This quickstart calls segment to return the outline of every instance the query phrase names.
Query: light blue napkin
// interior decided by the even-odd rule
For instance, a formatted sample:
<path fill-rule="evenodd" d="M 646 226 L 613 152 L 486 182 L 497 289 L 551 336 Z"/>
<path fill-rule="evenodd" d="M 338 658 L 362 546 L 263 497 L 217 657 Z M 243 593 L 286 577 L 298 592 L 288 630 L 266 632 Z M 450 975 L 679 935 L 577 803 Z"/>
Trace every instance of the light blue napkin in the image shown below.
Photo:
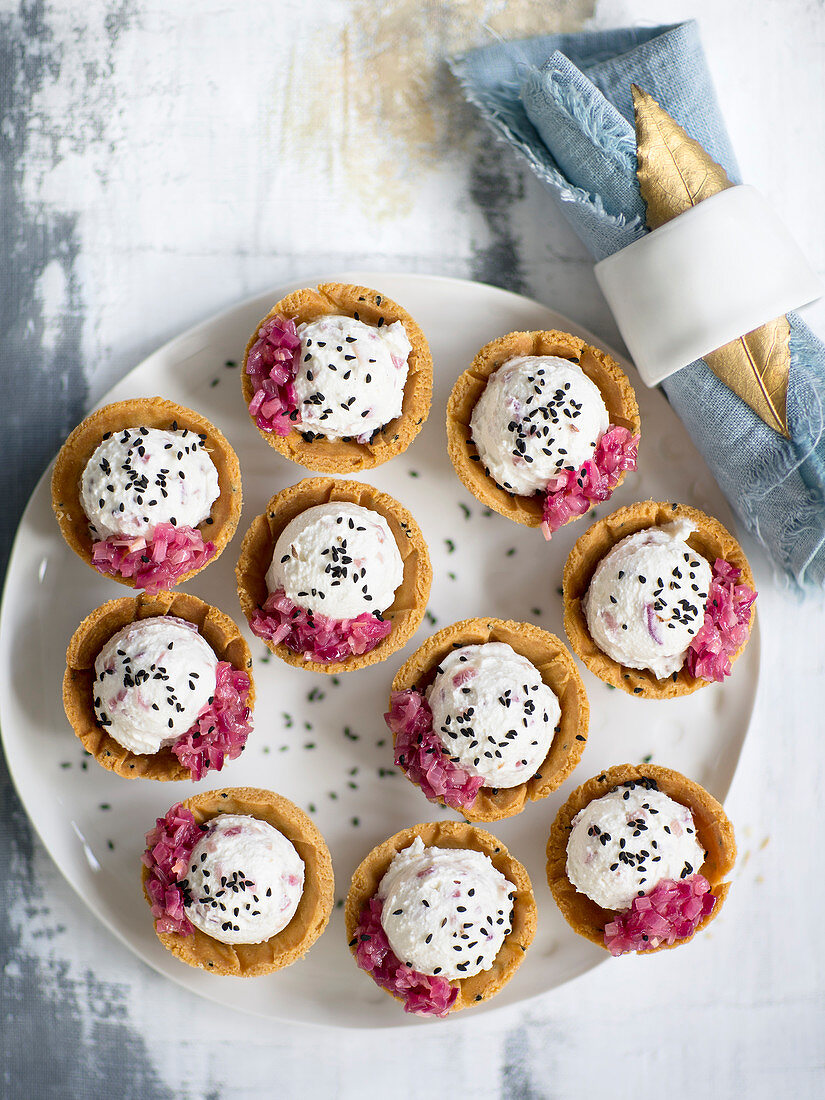
<path fill-rule="evenodd" d="M 597 261 L 645 235 L 645 208 L 637 185 L 631 82 L 650 93 L 725 169 L 731 181 L 739 182 L 738 168 L 713 90 L 695 21 L 679 25 L 550 36 L 500 43 L 453 58 L 450 64 L 466 95 L 498 133 L 520 152 L 559 202 L 560 209 Z M 739 517 L 784 572 L 798 584 L 823 585 L 825 574 L 825 347 L 795 315 L 791 315 L 791 366 L 787 410 L 790 441 L 771 430 L 699 360 L 671 376 L 661 385 Z"/>

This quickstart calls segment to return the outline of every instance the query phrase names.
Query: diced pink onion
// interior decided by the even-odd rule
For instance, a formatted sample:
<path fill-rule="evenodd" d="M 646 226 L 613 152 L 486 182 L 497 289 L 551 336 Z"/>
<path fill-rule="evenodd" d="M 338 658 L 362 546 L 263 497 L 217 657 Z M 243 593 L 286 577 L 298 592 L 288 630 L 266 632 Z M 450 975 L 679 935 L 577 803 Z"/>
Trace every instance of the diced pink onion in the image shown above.
<path fill-rule="evenodd" d="M 299 421 L 298 404 L 294 386 L 298 355 L 301 345 L 294 320 L 279 315 L 268 319 L 259 327 L 258 336 L 247 355 L 246 372 L 250 377 L 255 392 L 248 409 L 260 430 L 286 436 Z"/>
<path fill-rule="evenodd" d="M 236 759 L 242 752 L 251 729 L 250 710 L 247 704 L 250 688 L 250 677 L 227 661 L 220 661 L 216 669 L 216 685 L 211 704 L 204 708 L 190 729 L 174 743 L 172 751 L 182 764 L 190 770 L 193 780 L 200 780 L 205 773 L 211 770 L 221 770 L 226 760 Z"/>
<path fill-rule="evenodd" d="M 690 937 L 704 918 L 713 911 L 717 901 L 706 878 L 698 873 L 681 880 L 663 880 L 648 894 L 634 899 L 630 908 L 618 915 L 614 921 L 605 926 L 605 944 L 615 957 L 627 952 L 650 950 L 663 944 L 672 945 L 678 940 Z"/>
<path fill-rule="evenodd" d="M 646 611 L 646 623 L 648 631 L 653 640 L 659 645 L 663 644 L 663 639 L 659 627 L 660 621 L 657 616 L 653 604 L 647 604 L 645 609 Z"/>
<path fill-rule="evenodd" d="M 471 807 L 479 790 L 484 784 L 484 777 L 474 776 L 453 762 L 445 752 L 442 744 L 432 727 L 432 713 L 424 695 L 413 689 L 391 693 L 390 709 L 384 716 L 386 724 L 395 736 L 395 762 L 422 791 L 429 800 L 436 801 L 440 798 L 449 806 L 463 812 Z"/>
<path fill-rule="evenodd" d="M 730 656 L 736 652 L 749 637 L 751 609 L 758 593 L 745 584 L 736 584 L 742 572 L 724 559 L 717 558 L 713 566 L 711 583 L 706 605 L 703 625 L 692 640 L 686 658 L 686 668 L 694 677 L 708 681 L 721 681 L 731 673 Z"/>
<path fill-rule="evenodd" d="M 282 587 L 268 596 L 263 606 L 255 611 L 250 621 L 250 627 L 257 636 L 274 644 L 282 643 L 293 652 L 303 654 L 306 660 L 327 663 L 366 653 L 375 648 L 381 640 L 391 633 L 392 624 L 375 614 L 364 612 L 355 618 L 338 620 L 300 607 L 287 597 Z"/>
<path fill-rule="evenodd" d="M 575 471 L 562 471 L 548 483 L 545 500 L 542 527 L 545 538 L 549 540 L 554 532 L 571 520 L 586 513 L 592 505 L 609 499 L 623 472 L 636 470 L 639 435 L 632 435 L 628 429 L 612 424 L 598 442 L 593 458 L 586 461 Z"/>
<path fill-rule="evenodd" d="M 383 904 L 379 898 L 373 897 L 363 909 L 354 935 L 357 965 L 369 973 L 378 985 L 401 998 L 404 1003 L 404 1011 L 421 1016 L 446 1017 L 458 994 L 458 988 L 442 977 L 425 975 L 402 963 L 393 952 L 380 920 Z"/>
<path fill-rule="evenodd" d="M 177 802 L 164 817 L 156 819 L 156 826 L 146 834 L 147 847 L 141 860 L 149 870 L 146 886 L 158 932 L 188 935 L 193 932 L 193 927 L 185 913 L 184 898 L 181 883 L 185 878 L 192 852 L 206 827 L 197 825 L 192 812 Z"/>
<path fill-rule="evenodd" d="M 92 548 L 92 563 L 100 574 L 134 579 L 135 587 L 144 589 L 151 594 L 160 590 L 173 588 L 184 575 L 205 565 L 215 553 L 215 545 L 211 542 L 204 543 L 200 530 L 185 525 L 175 526 L 169 523 L 159 523 L 148 539 L 142 536 L 132 537 L 111 536 L 104 540 L 94 541 Z"/>

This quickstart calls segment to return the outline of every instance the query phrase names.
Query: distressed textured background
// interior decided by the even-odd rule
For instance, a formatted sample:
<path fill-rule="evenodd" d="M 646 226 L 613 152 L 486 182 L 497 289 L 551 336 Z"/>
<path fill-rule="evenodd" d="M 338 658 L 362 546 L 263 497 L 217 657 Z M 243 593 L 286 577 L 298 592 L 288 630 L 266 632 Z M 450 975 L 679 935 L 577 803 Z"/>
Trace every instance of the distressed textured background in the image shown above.
<path fill-rule="evenodd" d="M 190 6 L 161 0 L 0 0 L 0 312 L 0 450 L 5 498 L 0 572 L 25 498 L 67 432 L 110 384 L 169 336 L 250 293 L 282 281 L 353 267 L 429 272 L 481 279 L 535 296 L 615 341 L 617 337 L 582 249 L 534 182 L 478 124 L 444 70 L 444 54 L 503 36 L 697 16 L 745 177 L 782 205 L 790 225 L 825 274 L 825 218 L 821 196 L 825 156 L 825 9 L 821 0 L 442 0 L 203 0 Z M 216 1010 L 149 971 L 99 925 L 62 879 L 33 834 L 4 770 L 0 770 L 0 1095 L 6 1100 L 74 1098 L 417 1096 L 458 1091 L 482 1098 L 631 1097 L 655 1087 L 679 1096 L 815 1097 L 825 1092 L 825 1016 L 820 793 L 825 782 L 820 727 L 824 703 L 822 603 L 797 604 L 773 589 L 763 568 L 761 614 L 765 652 L 761 701 L 728 805 L 741 841 L 736 888 L 718 924 L 689 950 L 608 965 L 529 1005 L 441 1032 L 366 1036 L 282 1026 Z M 814 327 L 825 333 L 825 306 L 806 311 Z"/>

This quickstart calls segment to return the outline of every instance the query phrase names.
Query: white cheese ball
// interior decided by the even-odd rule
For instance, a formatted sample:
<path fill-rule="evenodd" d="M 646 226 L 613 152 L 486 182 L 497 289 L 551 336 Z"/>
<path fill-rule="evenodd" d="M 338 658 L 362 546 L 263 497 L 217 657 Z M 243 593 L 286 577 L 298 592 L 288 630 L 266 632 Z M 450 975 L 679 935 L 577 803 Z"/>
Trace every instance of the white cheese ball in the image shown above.
<path fill-rule="evenodd" d="M 399 321 L 377 327 L 344 315 L 327 315 L 297 326 L 301 342 L 294 385 L 300 414 L 300 430 L 334 440 L 349 436 L 365 442 L 377 430 L 401 414 L 405 384 L 408 373 L 408 357 L 412 349 L 403 324 Z"/>
<path fill-rule="evenodd" d="M 381 922 L 395 956 L 420 973 L 452 979 L 470 977 L 491 967 L 511 927 L 515 887 L 494 866 L 488 856 L 475 850 L 426 847 L 419 836 L 409 847 L 397 853 L 380 883 L 377 895 L 383 902 Z"/>
<path fill-rule="evenodd" d="M 381 613 L 391 606 L 403 577 L 403 563 L 394 537 L 385 518 L 377 512 L 351 503 L 334 501 L 307 509 L 290 522 L 277 540 L 266 581 L 270 594 L 282 587 L 287 597 L 300 607 L 339 620 L 355 618 L 364 612 Z"/>
<path fill-rule="evenodd" d="M 433 718 L 433 729 L 451 760 L 474 776 L 483 776 L 485 788 L 511 788 L 525 782 L 535 774 L 547 756 L 560 715 L 558 699 L 531 662 L 504 643 L 492 642 L 486 644 L 465 646 L 449 653 L 439 665 L 439 672 L 426 694 Z"/>
<path fill-rule="evenodd" d="M 99 725 L 124 748 L 136 754 L 152 754 L 173 743 L 190 729 L 203 709 L 211 703 L 216 685 L 217 656 L 193 624 L 171 616 L 160 616 L 130 623 L 107 641 L 96 658 L 93 703 Z"/>
<path fill-rule="evenodd" d="M 508 360 L 491 375 L 473 410 L 470 425 L 474 443 L 488 474 L 504 489 L 523 497 L 547 489 L 548 482 L 563 470 L 575 470 L 585 461 L 592 458 L 598 442 L 609 426 L 609 415 L 598 388 L 574 362 L 555 356 L 520 356 Z"/>
<path fill-rule="evenodd" d="M 292 843 L 277 829 L 267 822 L 248 815 L 222 814 L 210 820 L 207 829 L 192 851 L 187 874 L 182 886 L 187 916 L 194 926 L 215 939 L 228 944 L 254 944 L 264 942 L 285 928 L 294 917 L 303 893 L 306 866 Z"/>
<path fill-rule="evenodd" d="M 603 908 L 616 911 L 628 910 L 635 898 L 649 893 L 663 880 L 679 880 L 699 872 L 706 856 L 698 841 L 691 811 L 655 788 L 638 781 L 630 781 L 588 804 L 574 817 L 567 847 L 566 874 L 575 888 Z"/>
<path fill-rule="evenodd" d="M 689 547 L 686 540 L 695 529 L 691 522 L 681 519 L 672 523 L 643 530 L 627 537 L 614 546 L 599 563 L 582 602 L 589 632 L 599 648 L 615 661 L 627 667 L 650 670 L 660 680 L 682 668 L 692 637 L 702 628 L 711 579 L 711 566 L 703 556 Z"/>
<path fill-rule="evenodd" d="M 188 430 L 172 431 L 135 427 L 107 435 L 93 453 L 82 473 L 80 491 L 81 503 L 96 537 L 101 540 L 112 536 L 149 537 L 160 522 L 195 528 L 208 518 L 212 505 L 220 493 L 217 469 L 205 447 L 205 438 Z"/>

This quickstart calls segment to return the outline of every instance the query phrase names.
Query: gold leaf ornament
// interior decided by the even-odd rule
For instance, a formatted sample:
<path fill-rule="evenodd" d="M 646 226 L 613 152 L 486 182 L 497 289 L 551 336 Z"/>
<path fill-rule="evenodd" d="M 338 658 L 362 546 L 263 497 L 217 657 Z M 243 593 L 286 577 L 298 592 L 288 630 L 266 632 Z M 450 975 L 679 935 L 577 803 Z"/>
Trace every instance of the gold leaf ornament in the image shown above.
<path fill-rule="evenodd" d="M 733 186 L 722 167 L 664 111 L 653 97 L 632 84 L 637 146 L 637 176 L 646 209 L 647 226 L 654 230 L 709 197 Z M 788 379 L 790 367 L 790 328 L 784 315 L 702 357 L 716 376 L 745 402 L 770 428 L 789 438 L 786 415 Z"/>

